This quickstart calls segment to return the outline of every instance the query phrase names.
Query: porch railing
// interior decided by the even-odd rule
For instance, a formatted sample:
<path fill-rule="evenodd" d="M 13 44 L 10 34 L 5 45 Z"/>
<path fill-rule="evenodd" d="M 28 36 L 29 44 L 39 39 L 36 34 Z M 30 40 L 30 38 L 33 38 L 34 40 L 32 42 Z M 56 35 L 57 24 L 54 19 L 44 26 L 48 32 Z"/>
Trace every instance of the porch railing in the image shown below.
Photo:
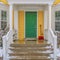
<path fill-rule="evenodd" d="M 57 36 L 54 34 L 52 29 L 49 29 L 48 32 L 48 41 L 52 44 L 53 48 L 53 56 L 54 60 L 57 60 Z"/>
<path fill-rule="evenodd" d="M 12 30 L 8 30 L 10 31 L 5 35 L 2 37 L 3 41 L 3 60 L 9 60 L 8 57 L 8 53 L 10 44 L 13 43 L 13 31 Z"/>

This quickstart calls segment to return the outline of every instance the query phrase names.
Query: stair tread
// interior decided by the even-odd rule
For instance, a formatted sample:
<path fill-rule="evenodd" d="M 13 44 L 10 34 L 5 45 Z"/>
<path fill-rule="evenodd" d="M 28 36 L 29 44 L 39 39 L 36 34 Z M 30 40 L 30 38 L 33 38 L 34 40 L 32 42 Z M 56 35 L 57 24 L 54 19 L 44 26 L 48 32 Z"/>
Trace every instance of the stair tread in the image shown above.
<path fill-rule="evenodd" d="M 52 54 L 54 52 L 34 52 L 36 53 L 30 52 L 23 52 L 19 53 L 15 52 L 16 53 L 8 53 L 11 54 Z"/>
<path fill-rule="evenodd" d="M 24 50 L 20 52 L 15 52 L 15 51 L 12 53 L 25 53 L 23 52 L 28 53 L 51 53 L 52 51 L 47 50 L 49 51 L 26 51 Z"/>
<path fill-rule="evenodd" d="M 29 46 L 34 45 L 38 45 L 45 44 L 49 44 L 51 43 L 46 43 L 34 44 L 25 44 L 15 43 L 11 43 L 13 44 L 24 45 L 31 45 Z"/>
<path fill-rule="evenodd" d="M 23 47 L 21 48 L 24 49 L 24 48 L 27 49 L 50 49 L 52 47 L 39 47 L 41 48 L 37 47 L 32 47 L 34 48 L 30 47 L 25 47 L 27 48 Z M 12 47 L 14 48 L 10 47 L 12 49 L 22 49 L 17 47 L 17 48 Z"/>
<path fill-rule="evenodd" d="M 52 45 L 50 44 L 43 43 L 45 44 L 40 43 L 42 44 L 12 44 L 9 46 L 14 47 L 42 47 L 43 45 L 43 47 Z"/>
<path fill-rule="evenodd" d="M 52 57 L 48 57 L 36 56 L 38 57 L 35 56 L 31 56 L 29 57 L 27 56 L 28 57 L 24 56 L 20 57 L 22 56 L 13 56 L 8 58 L 13 59 L 50 59 Z"/>
<path fill-rule="evenodd" d="M 10 52 L 9 55 L 12 56 L 22 56 L 26 55 L 27 57 L 27 55 L 32 56 L 30 55 L 35 56 L 49 56 L 49 55 L 54 53 L 52 51 L 48 52 L 44 51 L 45 52 Z"/>
<path fill-rule="evenodd" d="M 12 60 L 52 60 L 50 59 L 9 59 Z"/>
<path fill-rule="evenodd" d="M 53 52 L 48 50 L 46 51 L 26 51 L 24 50 L 19 53 L 21 53 L 25 52 L 28 53 L 48 53 Z M 15 53 L 15 52 L 16 51 L 12 52 Z M 16 52 L 18 53 L 20 52 Z"/>
<path fill-rule="evenodd" d="M 29 51 L 27 50 L 32 51 L 30 50 L 35 51 L 41 51 L 52 50 L 54 48 L 48 47 L 50 48 L 44 47 L 45 48 L 40 48 L 34 47 L 36 48 L 32 47 L 34 48 L 27 48 L 23 47 L 25 48 L 9 48 L 10 50 L 15 51 L 24 51 L 22 50 Z"/>
<path fill-rule="evenodd" d="M 9 53 L 10 56 L 49 56 L 49 53 Z"/>

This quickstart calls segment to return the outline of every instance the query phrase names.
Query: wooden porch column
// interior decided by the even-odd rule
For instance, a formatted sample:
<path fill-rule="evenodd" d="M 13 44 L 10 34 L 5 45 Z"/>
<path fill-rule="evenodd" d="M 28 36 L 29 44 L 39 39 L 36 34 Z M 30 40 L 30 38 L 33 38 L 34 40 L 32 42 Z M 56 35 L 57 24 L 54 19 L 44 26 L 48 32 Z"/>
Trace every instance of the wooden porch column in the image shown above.
<path fill-rule="evenodd" d="M 48 5 L 49 17 L 48 28 L 48 29 L 51 28 L 51 4 Z"/>
<path fill-rule="evenodd" d="M 51 5 L 49 5 L 49 26 L 48 26 L 48 29 L 49 29 L 48 31 L 48 39 L 50 42 L 52 42 L 51 40 L 53 40 L 53 49 L 54 49 L 54 53 L 53 53 L 54 60 L 57 60 L 57 52 L 56 51 L 57 51 L 57 40 L 56 41 L 57 37 L 53 34 L 53 31 L 51 32 L 51 31 L 49 31 L 50 29 L 53 29 L 51 28 L 52 26 L 51 25 L 52 22 L 51 21 L 53 21 L 51 20 Z M 51 36 L 53 36 L 53 39 L 52 38 Z M 52 34 L 53 34 L 53 35 Z M 51 38 L 51 39 L 50 39 Z"/>
<path fill-rule="evenodd" d="M 13 26 L 12 25 L 12 18 L 13 14 L 12 13 L 13 9 L 13 5 L 11 4 L 10 3 L 9 12 L 9 19 L 10 29 L 11 31 Z"/>

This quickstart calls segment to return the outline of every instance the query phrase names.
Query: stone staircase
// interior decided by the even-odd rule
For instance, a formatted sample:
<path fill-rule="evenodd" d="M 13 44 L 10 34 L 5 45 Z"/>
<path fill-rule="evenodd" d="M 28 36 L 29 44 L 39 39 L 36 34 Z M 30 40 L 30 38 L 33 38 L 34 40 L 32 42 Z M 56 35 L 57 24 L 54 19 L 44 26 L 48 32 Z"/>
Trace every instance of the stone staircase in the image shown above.
<path fill-rule="evenodd" d="M 51 44 L 47 42 L 48 43 L 42 42 L 44 43 L 36 44 L 25 44 L 13 43 L 11 44 L 9 50 L 11 51 L 7 54 L 9 54 L 9 60 L 53 60 L 53 58 L 49 55 L 53 54 L 53 50 Z"/>

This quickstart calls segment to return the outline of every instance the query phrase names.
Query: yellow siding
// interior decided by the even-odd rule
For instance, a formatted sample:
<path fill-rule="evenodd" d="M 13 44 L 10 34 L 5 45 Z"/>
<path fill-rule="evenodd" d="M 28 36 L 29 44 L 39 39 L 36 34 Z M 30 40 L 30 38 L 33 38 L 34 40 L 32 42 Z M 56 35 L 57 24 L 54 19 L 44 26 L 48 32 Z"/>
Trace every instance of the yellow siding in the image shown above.
<path fill-rule="evenodd" d="M 42 11 L 38 11 L 38 36 L 44 35 L 44 12 Z M 41 28 L 40 30 L 40 26 L 41 24 Z"/>
<path fill-rule="evenodd" d="M 24 38 L 24 11 L 18 11 L 18 36 L 19 40 L 23 40 Z"/>
<path fill-rule="evenodd" d="M 53 4 L 55 5 L 60 3 L 60 0 L 55 0 Z"/>
<path fill-rule="evenodd" d="M 12 12 L 12 27 L 14 30 L 14 9 Z"/>
<path fill-rule="evenodd" d="M 0 0 L 0 2 L 4 2 L 3 3 L 8 5 L 8 1 L 6 0 Z"/>

